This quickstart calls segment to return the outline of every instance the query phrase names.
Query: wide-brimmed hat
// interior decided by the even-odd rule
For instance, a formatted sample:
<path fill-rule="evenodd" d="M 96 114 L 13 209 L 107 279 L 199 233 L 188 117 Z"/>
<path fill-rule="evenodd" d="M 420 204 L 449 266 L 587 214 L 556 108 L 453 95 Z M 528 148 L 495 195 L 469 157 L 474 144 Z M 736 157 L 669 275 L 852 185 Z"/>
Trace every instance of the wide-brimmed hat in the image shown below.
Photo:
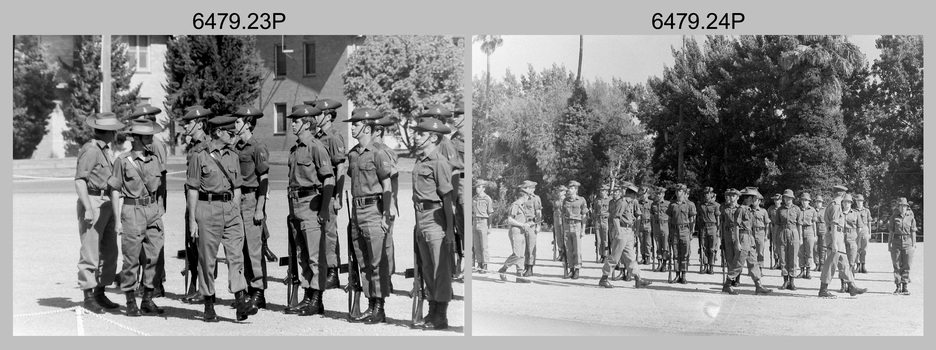
<path fill-rule="evenodd" d="M 262 118 L 264 116 L 263 112 L 259 109 L 255 107 L 251 106 L 242 106 L 237 109 L 238 110 L 232 114 L 238 117 L 252 117 L 256 119 Z"/>
<path fill-rule="evenodd" d="M 152 106 L 149 104 L 141 104 L 135 107 L 134 107 L 130 114 L 127 118 L 136 118 L 144 116 L 153 116 L 155 119 L 155 115 L 160 113 L 163 111 L 157 107 Z"/>
<path fill-rule="evenodd" d="M 464 114 L 464 103 L 461 101 L 455 103 L 455 109 L 453 110 L 453 114 L 456 115 L 460 115 Z"/>
<path fill-rule="evenodd" d="M 443 134 L 447 134 L 451 132 L 451 129 L 442 122 L 435 118 L 430 117 L 422 119 L 418 124 L 409 127 L 412 129 L 418 131 L 423 131 L 434 132 Z"/>
<path fill-rule="evenodd" d="M 801 192 L 800 200 L 803 201 L 811 201 L 810 193 L 804 192 L 802 194 Z"/>
<path fill-rule="evenodd" d="M 221 115 L 212 118 L 207 121 L 208 125 L 213 128 L 223 130 L 236 130 L 235 122 L 238 118 L 231 115 Z"/>
<path fill-rule="evenodd" d="M 865 199 L 863 195 L 861 194 L 857 194 L 854 196 L 854 200 L 857 202 L 858 201 L 864 201 Z"/>
<path fill-rule="evenodd" d="M 852 196 L 849 194 L 845 194 L 842 199 L 842 202 L 854 202 Z"/>
<path fill-rule="evenodd" d="M 419 115 L 420 118 L 430 117 L 442 119 L 452 116 L 452 112 L 445 107 L 441 105 L 437 104 L 431 104 L 426 107 L 426 111 Z"/>
<path fill-rule="evenodd" d="M 199 105 L 195 105 L 186 109 L 186 113 L 179 119 L 183 121 L 188 121 L 201 118 L 209 118 L 214 116 L 214 112 Z"/>
<path fill-rule="evenodd" d="M 141 118 L 132 120 L 130 126 L 125 133 L 139 135 L 154 135 L 162 132 L 162 128 L 159 124 L 154 121 L 145 118 Z"/>
<path fill-rule="evenodd" d="M 898 206 L 909 206 L 909 204 L 906 198 L 905 197 L 901 197 L 897 199 L 896 204 Z"/>
<path fill-rule="evenodd" d="M 85 123 L 89 126 L 95 129 L 106 130 L 118 130 L 124 128 L 126 125 L 122 122 L 118 120 L 116 114 L 109 112 L 104 112 L 102 113 L 98 113 L 91 116 L 85 118 Z"/>
<path fill-rule="evenodd" d="M 785 189 L 783 193 L 783 197 L 795 198 L 794 192 L 792 190 L 788 189 Z"/>
<path fill-rule="evenodd" d="M 758 191 L 757 187 L 746 187 L 744 191 L 741 192 L 741 195 L 749 195 L 754 197 L 758 199 L 763 199 L 763 195 Z M 779 197 L 779 195 L 776 196 Z"/>
<path fill-rule="evenodd" d="M 307 101 L 303 103 L 313 106 L 323 111 L 331 110 L 340 108 L 343 104 L 341 102 L 331 99 L 320 99 L 313 101 Z"/>
<path fill-rule="evenodd" d="M 567 187 L 571 188 L 572 187 L 580 187 L 580 183 L 574 180 L 571 180 L 567 186 Z"/>
<path fill-rule="evenodd" d="M 299 105 L 294 107 L 293 111 L 286 118 L 292 119 L 299 118 L 316 116 L 322 114 L 322 110 L 313 106 L 307 105 Z"/>
<path fill-rule="evenodd" d="M 628 182 L 624 182 L 621 187 L 634 192 L 635 194 L 639 192 L 639 190 L 637 186 L 636 186 L 632 183 Z"/>
<path fill-rule="evenodd" d="M 344 122 L 369 121 L 376 121 L 382 117 L 382 113 L 377 110 L 372 108 L 362 107 L 363 108 L 358 108 L 353 111 L 352 116 L 348 119 L 341 121 Z"/>
<path fill-rule="evenodd" d="M 740 196 L 741 192 L 733 188 L 730 188 L 725 191 L 725 195 L 735 195 Z"/>

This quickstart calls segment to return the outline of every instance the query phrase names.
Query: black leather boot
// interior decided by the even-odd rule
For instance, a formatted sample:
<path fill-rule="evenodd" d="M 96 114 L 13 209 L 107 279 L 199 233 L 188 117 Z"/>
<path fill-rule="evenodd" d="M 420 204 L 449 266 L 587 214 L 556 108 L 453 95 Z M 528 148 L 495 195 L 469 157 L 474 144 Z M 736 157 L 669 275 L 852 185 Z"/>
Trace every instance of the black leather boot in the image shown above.
<path fill-rule="evenodd" d="M 800 269 L 800 273 L 795 277 L 797 278 L 804 278 L 807 268 L 801 267 Z"/>
<path fill-rule="evenodd" d="M 730 283 L 732 287 L 738 287 L 740 284 L 740 275 L 733 279 L 732 279 Z"/>
<path fill-rule="evenodd" d="M 902 285 L 899 283 L 895 283 L 896 287 L 895 292 L 894 290 L 893 294 L 902 294 Z"/>
<path fill-rule="evenodd" d="M 423 329 L 428 330 L 443 330 L 448 328 L 447 312 L 448 302 L 436 302 L 436 312 L 435 317 L 431 320 L 427 320 L 425 324 L 423 325 Z"/>
<path fill-rule="evenodd" d="M 487 268 L 487 264 L 485 263 L 480 263 L 479 266 L 481 270 L 485 270 L 486 272 Z"/>
<path fill-rule="evenodd" d="M 287 307 L 284 311 L 285 314 L 299 314 L 302 309 L 308 306 L 311 302 L 312 292 L 312 288 L 304 288 L 304 295 L 302 300 L 295 306 L 291 307 Z"/>
<path fill-rule="evenodd" d="M 277 257 L 269 248 L 266 239 L 262 239 L 262 246 L 263 254 L 267 261 L 269 262 L 273 262 L 277 261 Z"/>
<path fill-rule="evenodd" d="M 119 304 L 113 302 L 106 297 L 105 293 L 105 288 L 102 286 L 98 286 L 93 289 L 93 293 L 95 301 L 101 306 L 105 309 L 115 309 L 119 308 Z"/>
<path fill-rule="evenodd" d="M 850 282 L 852 283 L 848 283 L 848 285 L 847 290 L 851 297 L 852 296 L 856 296 L 864 293 L 868 290 L 865 288 L 860 288 L 856 286 L 854 282 Z"/>
<path fill-rule="evenodd" d="M 866 274 L 868 273 L 866 269 L 865 263 L 861 263 L 860 266 L 860 272 L 864 274 Z"/>
<path fill-rule="evenodd" d="M 516 273 L 517 278 L 516 281 L 518 283 L 530 283 L 532 282 L 527 279 L 522 277 L 526 275 L 524 271 L 518 269 Z"/>
<path fill-rule="evenodd" d="M 427 323 L 431 322 L 435 319 L 437 311 L 437 302 L 433 301 L 428 301 L 428 310 L 427 314 L 423 319 L 423 323 L 415 325 L 416 327 L 421 328 Z"/>
<path fill-rule="evenodd" d="M 803 278 L 809 280 L 807 279 L 811 279 L 810 270 L 808 267 L 805 270 L 805 274 Z"/>
<path fill-rule="evenodd" d="M 141 311 L 145 314 L 163 314 L 164 310 L 158 306 L 153 302 L 154 289 L 149 288 L 145 288 L 141 305 L 140 306 Z"/>
<path fill-rule="evenodd" d="M 263 289 L 254 289 L 250 296 L 250 303 L 259 309 L 261 308 L 265 309 L 266 307 L 265 295 Z"/>
<path fill-rule="evenodd" d="M 129 291 L 125 292 L 126 300 L 127 312 L 127 316 L 134 317 L 138 317 L 142 315 L 142 314 L 136 303 L 136 296 L 135 291 Z"/>
<path fill-rule="evenodd" d="M 722 292 L 728 293 L 730 295 L 736 295 L 739 293 L 733 288 L 732 287 L 732 283 L 731 283 L 733 280 L 729 278 L 728 280 L 727 278 L 723 284 Z"/>
<path fill-rule="evenodd" d="M 83 290 L 84 299 L 83 302 L 82 307 L 88 311 L 93 313 L 100 314 L 104 312 L 104 308 L 97 301 L 94 295 L 93 288 L 91 289 L 87 289 Z"/>
<path fill-rule="evenodd" d="M 840 280 L 841 284 L 841 287 L 839 291 L 837 292 L 842 293 L 847 293 L 848 291 L 848 289 L 845 281 L 844 280 Z"/>
<path fill-rule="evenodd" d="M 534 266 L 532 265 L 526 265 L 526 268 L 523 274 L 524 277 L 529 277 L 533 275 L 533 271 L 532 271 Z"/>
<path fill-rule="evenodd" d="M 631 279 L 630 275 L 627 274 L 627 270 L 625 269 L 621 269 L 620 272 L 621 270 L 620 278 L 622 281 L 629 282 Z"/>
<path fill-rule="evenodd" d="M 906 295 L 910 295 L 910 293 L 908 289 L 907 288 L 908 283 L 902 283 L 901 286 L 901 294 Z"/>
<path fill-rule="evenodd" d="M 763 287 L 760 280 L 756 280 L 755 282 L 754 280 L 755 288 L 755 295 L 766 294 L 770 294 L 773 290 Z"/>
<path fill-rule="evenodd" d="M 324 306 L 322 300 L 322 291 L 320 290 L 310 289 L 312 292 L 311 296 L 310 303 L 301 309 L 298 314 L 299 316 L 303 316 L 320 315 L 324 314 Z"/>
<path fill-rule="evenodd" d="M 678 273 L 678 280 L 677 282 L 681 284 L 687 284 L 686 276 L 686 272 L 685 271 L 681 271 L 683 272 Z"/>
<path fill-rule="evenodd" d="M 794 279 L 791 275 L 790 278 L 788 280 L 787 290 L 795 291 L 796 289 L 794 281 Z"/>
<path fill-rule="evenodd" d="M 790 282 L 788 281 L 790 280 L 789 276 L 783 276 L 784 283 L 783 281 L 783 283 L 780 287 L 781 290 L 789 288 L 788 287 Z"/>
<path fill-rule="evenodd" d="M 818 291 L 818 296 L 822 298 L 835 298 L 836 296 L 830 292 L 828 290 L 828 284 L 826 283 L 821 283 L 819 293 Z"/>
<path fill-rule="evenodd" d="M 255 305 L 251 303 L 246 291 L 242 290 L 235 293 L 235 298 L 240 301 L 236 313 L 237 321 L 241 321 L 246 320 L 249 316 L 258 314 L 258 309 Z"/>
<path fill-rule="evenodd" d="M 577 268 L 573 268 L 570 278 L 574 280 L 579 278 L 579 269 Z"/>
<path fill-rule="evenodd" d="M 609 281 L 607 275 L 603 275 L 600 279 L 598 283 L 598 284 L 600 287 L 609 288 L 613 288 L 613 287 Z"/>
<path fill-rule="evenodd" d="M 386 322 L 386 318 L 384 309 L 384 305 L 385 299 L 383 298 L 373 298 L 375 301 L 374 309 L 372 313 L 369 318 L 365 322 L 365 324 L 373 324 L 382 323 Z"/>
<path fill-rule="evenodd" d="M 325 284 L 325 290 L 330 289 L 339 288 L 340 282 L 338 274 L 338 268 L 327 268 L 327 274 Z"/>
<path fill-rule="evenodd" d="M 215 300 L 213 295 L 203 297 L 204 309 L 204 316 L 203 321 L 208 322 L 215 323 L 220 321 L 214 309 L 214 300 Z"/>
<path fill-rule="evenodd" d="M 635 283 L 634 287 L 637 289 L 642 288 L 648 286 L 652 284 L 652 282 L 644 279 L 639 276 L 635 276 L 634 279 Z"/>
<path fill-rule="evenodd" d="M 197 275 L 193 274 L 189 284 L 187 293 L 182 299 L 182 303 L 193 304 L 203 304 L 204 302 L 203 296 L 199 293 L 197 285 Z"/>
<path fill-rule="evenodd" d="M 370 317 L 373 314 L 377 298 L 368 298 L 368 308 L 362 312 L 360 316 L 349 319 L 351 323 L 359 323 L 367 321 Z"/>

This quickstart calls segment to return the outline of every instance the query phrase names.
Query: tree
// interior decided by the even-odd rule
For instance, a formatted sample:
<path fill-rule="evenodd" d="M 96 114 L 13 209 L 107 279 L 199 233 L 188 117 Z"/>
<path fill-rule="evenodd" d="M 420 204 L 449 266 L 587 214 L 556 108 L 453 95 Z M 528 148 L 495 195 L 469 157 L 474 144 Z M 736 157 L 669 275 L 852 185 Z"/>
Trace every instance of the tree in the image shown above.
<path fill-rule="evenodd" d="M 85 118 L 94 114 L 100 112 L 101 84 L 102 79 L 101 64 L 101 36 L 81 36 L 78 40 L 78 55 L 71 66 L 65 65 L 71 76 L 71 82 L 69 88 L 69 94 L 71 98 L 64 109 L 66 121 L 68 127 L 63 133 L 66 144 L 66 152 L 70 155 L 76 155 L 79 148 L 93 137 L 93 130 L 84 123 Z M 136 69 L 129 64 L 128 45 L 118 40 L 111 40 L 111 69 L 113 89 L 110 97 L 112 102 L 112 111 L 120 117 L 128 115 L 134 106 L 138 104 L 140 85 L 131 88 L 131 79 Z"/>
<path fill-rule="evenodd" d="M 490 57 L 498 47 L 503 46 L 503 38 L 499 35 L 479 35 L 474 37 L 474 42 L 481 42 L 481 50 L 486 54 L 486 73 L 485 94 L 490 90 Z"/>
<path fill-rule="evenodd" d="M 56 95 L 54 77 L 54 73 L 57 69 L 56 64 L 48 62 L 48 54 L 46 48 L 39 43 L 39 38 L 35 36 L 14 36 L 13 99 L 13 159 L 19 159 L 30 158 L 41 140 L 45 134 L 49 115 L 55 106 Z"/>
<path fill-rule="evenodd" d="M 416 147 L 412 142 L 407 125 L 422 113 L 427 105 L 432 104 L 452 105 L 463 98 L 463 89 L 462 78 L 464 66 L 463 58 L 464 48 L 464 41 L 444 36 L 369 36 L 348 58 L 347 68 L 342 74 L 345 95 L 358 106 L 366 106 L 380 110 L 385 114 L 400 120 L 401 127 L 396 130 L 401 133 L 403 143 L 414 153 Z"/>

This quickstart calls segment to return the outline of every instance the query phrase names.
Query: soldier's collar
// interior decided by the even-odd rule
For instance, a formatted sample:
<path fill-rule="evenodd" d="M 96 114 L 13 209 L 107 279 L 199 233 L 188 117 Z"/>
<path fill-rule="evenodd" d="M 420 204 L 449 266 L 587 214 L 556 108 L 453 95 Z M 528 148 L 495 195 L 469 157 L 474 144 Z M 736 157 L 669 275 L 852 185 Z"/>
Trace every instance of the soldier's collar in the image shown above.
<path fill-rule="evenodd" d="M 309 135 L 305 137 L 298 137 L 297 139 L 297 143 L 307 146 L 311 145 L 314 140 L 315 140 L 313 136 Z"/>
<path fill-rule="evenodd" d="M 94 142 L 96 146 L 103 150 L 109 148 L 109 144 L 106 142 L 102 140 L 96 139 L 91 140 Z"/>
<path fill-rule="evenodd" d="M 230 148 L 225 144 L 219 140 L 211 140 L 208 144 L 208 148 L 209 152 L 213 152 L 215 151 L 222 152 Z"/>

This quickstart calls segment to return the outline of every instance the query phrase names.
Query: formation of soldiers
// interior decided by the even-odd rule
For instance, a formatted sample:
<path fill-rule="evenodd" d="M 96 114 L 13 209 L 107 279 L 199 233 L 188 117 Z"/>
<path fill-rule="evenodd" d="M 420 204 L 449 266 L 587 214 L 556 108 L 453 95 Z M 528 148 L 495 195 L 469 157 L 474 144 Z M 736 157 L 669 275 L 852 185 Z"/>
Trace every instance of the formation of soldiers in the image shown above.
<path fill-rule="evenodd" d="M 706 186 L 702 191 L 702 203 L 696 204 L 688 199 L 688 188 L 682 184 L 674 185 L 675 196 L 672 202 L 665 199 L 667 187 L 638 187 L 628 181 L 615 188 L 602 187 L 590 213 L 584 199 L 578 195 L 579 182 L 572 181 L 566 186 L 557 186 L 553 199 L 553 240 L 556 259 L 563 262 L 565 278 L 578 279 L 582 261 L 583 220 L 590 215 L 594 220 L 598 258 L 603 264 L 600 286 L 612 289 L 612 280 L 633 280 L 637 289 L 652 283 L 640 277 L 638 264 L 651 264 L 653 272 L 669 272 L 668 282 L 685 284 L 691 255 L 690 247 L 694 231 L 698 234 L 700 274 L 713 274 L 720 253 L 724 278 L 722 292 L 734 295 L 745 265 L 755 287 L 755 295 L 773 292 L 762 284 L 765 255 L 775 262 L 770 267 L 781 270 L 783 282 L 779 289 L 796 290 L 795 279 L 812 279 L 812 273 L 821 271 L 819 297 L 834 297 L 828 287 L 838 269 L 841 288 L 837 291 L 855 296 L 867 291 L 855 284 L 854 273 L 867 273 L 865 260 L 872 219 L 861 194 L 850 195 L 844 186 L 834 186 L 828 208 L 820 194 L 814 200 L 809 193 L 800 193 L 798 205 L 791 189 L 775 195 L 771 206 L 765 210 L 761 205 L 764 198 L 755 187 L 725 190 L 725 203 L 717 203 L 714 189 Z M 516 266 L 519 283 L 529 282 L 535 258 L 535 234 L 540 215 L 533 210 L 535 182 L 523 181 L 516 199 L 509 205 L 506 222 L 513 252 L 498 271 L 503 281 L 510 266 Z M 888 247 L 892 257 L 896 294 L 908 294 L 909 271 L 916 239 L 916 223 L 906 198 L 898 198 L 885 225 L 890 235 Z M 481 269 L 487 270 L 487 236 L 494 203 L 484 192 L 489 182 L 476 180 L 477 191 L 474 200 L 475 259 Z M 622 270 L 619 276 L 611 276 L 614 269 Z"/>
<path fill-rule="evenodd" d="M 394 273 L 393 224 L 399 212 L 397 155 L 383 142 L 383 132 L 397 121 L 372 108 L 356 108 L 347 121 L 358 144 L 346 152 L 346 141 L 333 127 L 341 102 L 323 98 L 296 106 L 288 117 L 297 140 L 288 157 L 288 185 L 290 260 L 298 267 L 294 279 L 305 289 L 302 300 L 286 308 L 284 313 L 304 316 L 324 314 L 323 291 L 339 288 L 340 255 L 338 246 L 337 213 L 348 202 L 351 217 L 348 230 L 350 269 L 346 292 L 365 294 L 369 303 L 365 312 L 353 312 L 349 304 L 349 321 L 371 324 L 386 322 L 385 300 L 392 292 L 391 277 Z M 128 316 L 165 313 L 152 299 L 164 293 L 164 228 L 161 218 L 165 211 L 166 187 L 166 146 L 151 136 L 162 131 L 154 118 L 162 110 L 143 104 L 121 121 L 114 113 L 100 113 L 86 118 L 86 123 L 95 130 L 94 139 L 81 147 L 76 174 L 81 243 L 78 280 L 84 294 L 83 308 L 98 314 L 120 306 L 108 299 L 103 290 L 116 279 L 117 238 L 120 234 L 124 265 L 118 277 Z M 236 320 L 242 321 L 266 308 L 266 262 L 277 260 L 268 247 L 265 208 L 269 190 L 269 151 L 252 134 L 262 112 L 247 105 L 230 114 L 220 115 L 200 106 L 191 106 L 177 121 L 191 140 L 187 148 L 185 231 L 186 271 L 191 278 L 183 302 L 204 305 L 203 321 L 217 322 L 215 281 L 218 246 L 223 244 L 228 268 L 228 289 L 235 297 Z M 421 329 L 447 329 L 447 306 L 453 295 L 452 281 L 462 273 L 457 268 L 463 255 L 463 234 L 457 219 L 462 209 L 459 198 L 463 175 L 464 137 L 460 132 L 464 110 L 459 103 L 454 112 L 432 104 L 413 128 L 418 157 L 413 172 L 413 201 L 416 209 L 415 252 L 424 290 L 413 291 L 429 301 L 429 313 L 413 325 Z M 131 139 L 132 150 L 116 158 L 110 145 L 122 129 Z M 344 176 L 349 177 L 351 198 L 344 198 Z M 142 303 L 136 306 L 137 289 L 142 290 Z"/>

